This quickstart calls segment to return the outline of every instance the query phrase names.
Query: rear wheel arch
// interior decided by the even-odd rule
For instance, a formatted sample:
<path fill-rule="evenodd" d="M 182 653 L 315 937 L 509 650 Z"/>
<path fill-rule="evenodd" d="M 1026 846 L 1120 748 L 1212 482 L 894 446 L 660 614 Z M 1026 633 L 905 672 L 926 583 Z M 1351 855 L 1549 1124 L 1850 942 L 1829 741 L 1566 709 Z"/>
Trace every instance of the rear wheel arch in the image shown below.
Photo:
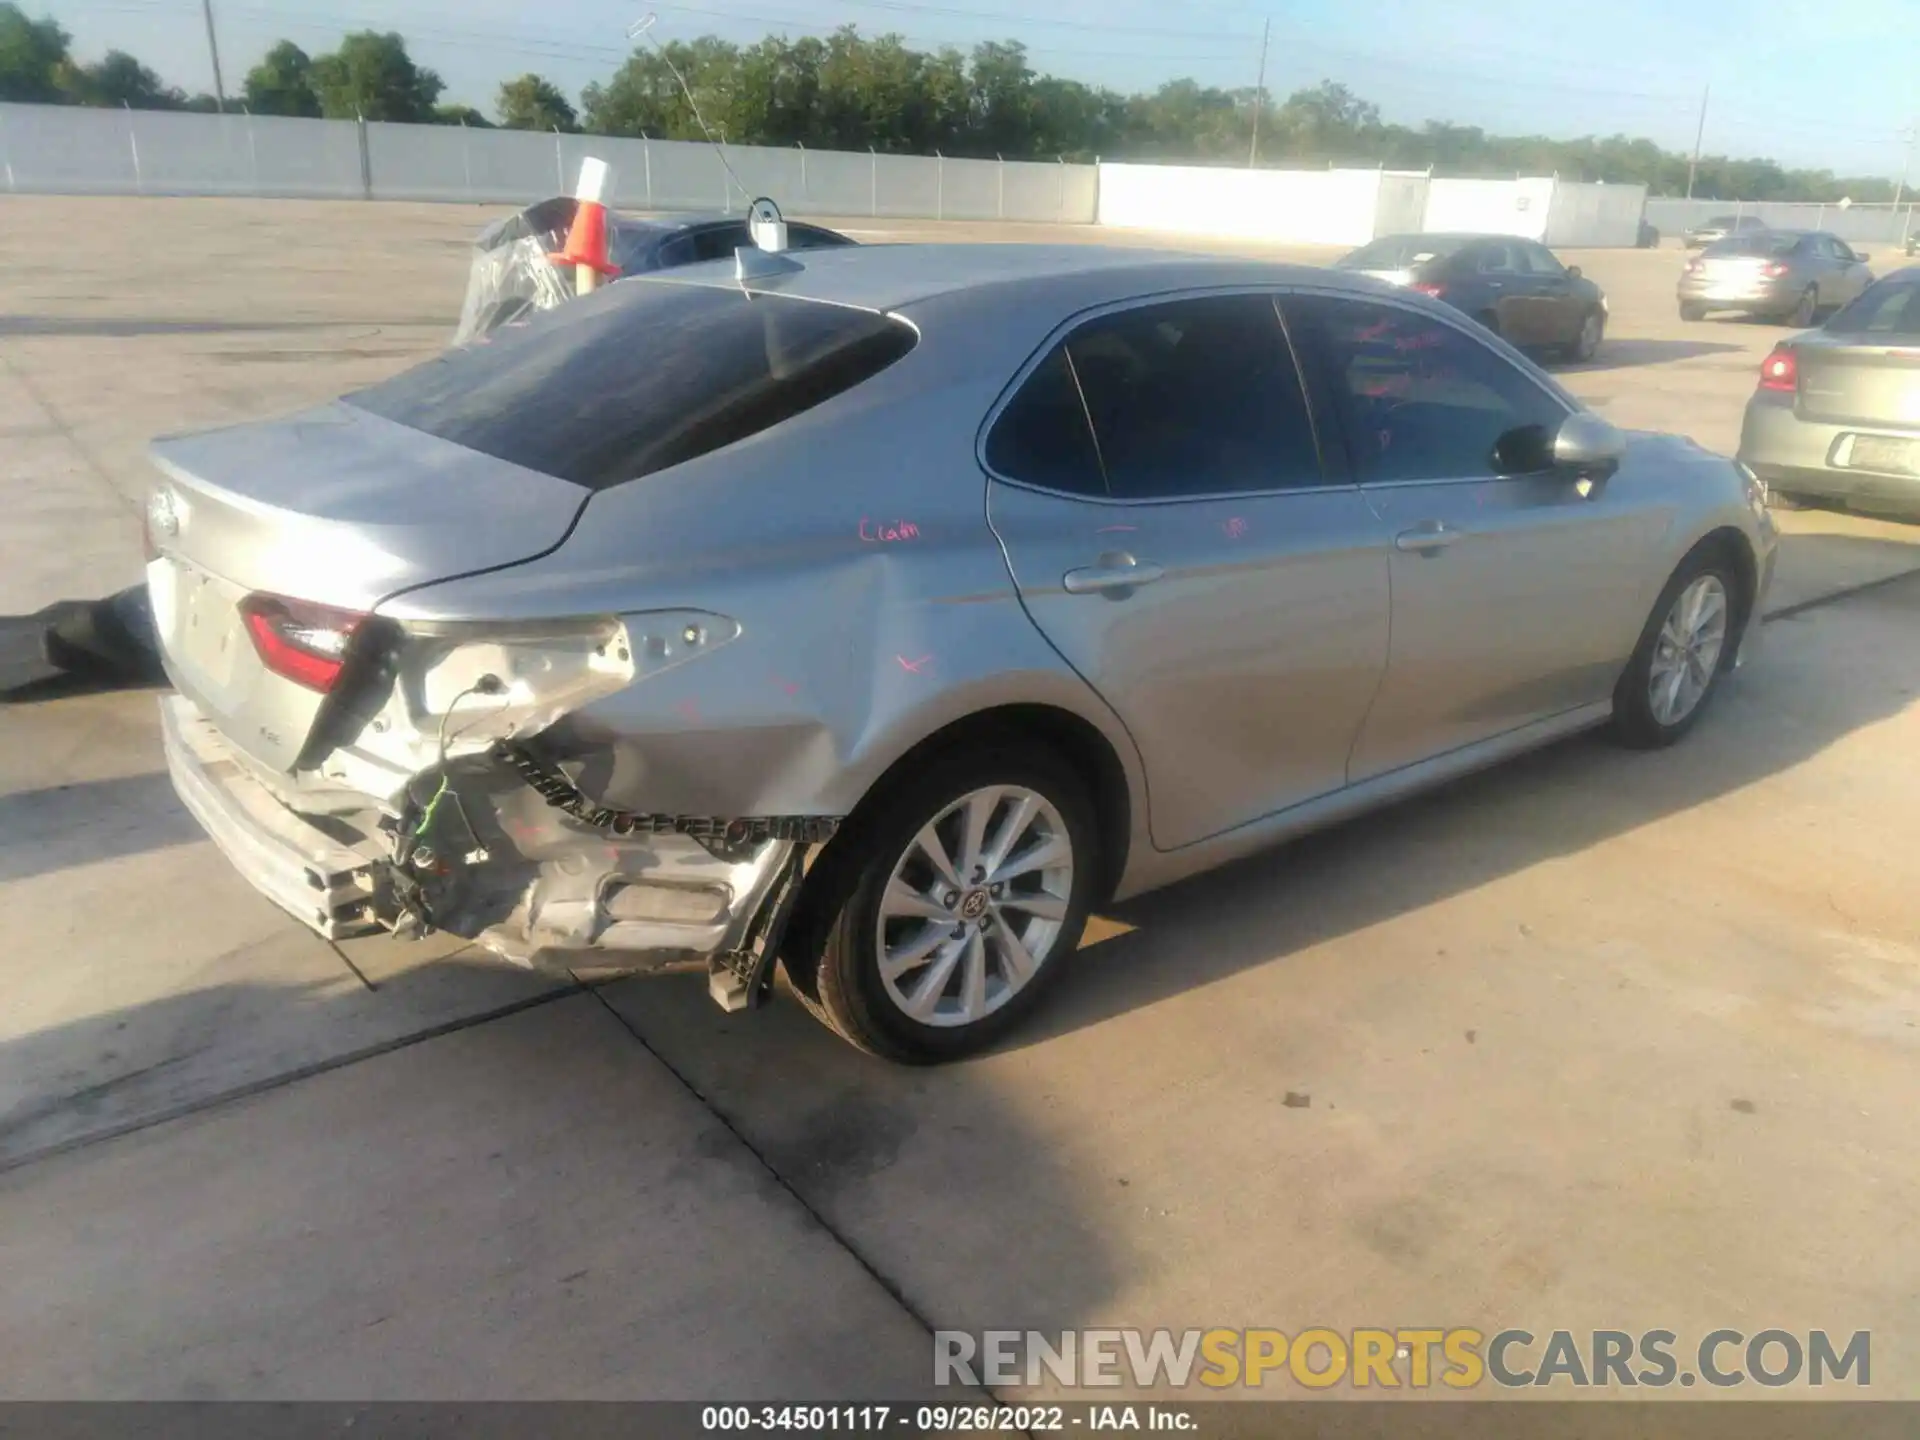
<path fill-rule="evenodd" d="M 1072 768 L 1093 800 L 1102 834 L 1103 869 L 1099 894 L 1107 896 L 1125 872 L 1134 818 L 1134 800 L 1127 769 L 1110 739 L 1092 722 L 1059 706 L 1042 703 L 997 705 L 953 720 L 921 739 L 890 763 L 870 785 L 815 864 L 826 863 L 840 842 L 840 835 L 858 836 L 862 819 L 884 804 L 906 776 L 920 771 L 935 758 L 971 746 L 1025 744 L 1047 751 Z"/>
<path fill-rule="evenodd" d="M 1080 812 L 1099 865 L 1087 889 L 1076 886 L 1063 943 L 1072 947 L 1089 906 L 1101 903 L 1125 869 L 1133 806 L 1127 771 L 1112 743 L 1091 723 L 1067 710 L 1044 704 L 1011 704 L 976 712 L 941 727 L 903 753 L 875 780 L 806 872 L 780 957 L 792 991 L 805 1008 L 843 1037 L 873 1053 L 914 1062 L 956 1056 L 989 1043 L 1039 998 L 1038 983 L 1001 1010 L 946 1038 L 926 1033 L 900 1035 L 901 1020 L 871 1000 L 870 954 L 861 935 L 862 891 L 874 894 L 872 865 L 887 865 L 903 813 L 912 818 L 930 790 L 977 766 L 976 783 L 1008 782 L 1046 787 L 1069 815 Z M 1054 956 L 1042 980 L 1056 972 L 1065 956 Z"/>

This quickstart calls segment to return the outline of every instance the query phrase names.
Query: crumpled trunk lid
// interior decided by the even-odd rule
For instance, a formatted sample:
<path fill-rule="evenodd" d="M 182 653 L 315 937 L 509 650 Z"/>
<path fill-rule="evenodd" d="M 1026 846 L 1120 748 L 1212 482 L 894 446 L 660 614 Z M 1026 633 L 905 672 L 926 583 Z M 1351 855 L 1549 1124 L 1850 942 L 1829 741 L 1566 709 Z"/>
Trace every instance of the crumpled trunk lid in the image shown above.
<path fill-rule="evenodd" d="M 149 503 L 148 530 L 157 555 L 147 566 L 156 630 L 171 679 L 234 744 L 277 770 L 294 767 L 326 697 L 269 670 L 259 657 L 239 607 L 249 594 L 264 593 L 365 615 L 390 596 L 414 587 L 531 560 L 563 542 L 588 498 L 586 489 L 453 444 L 337 401 L 279 421 L 238 426 L 158 440 L 150 452 L 161 474 Z"/>

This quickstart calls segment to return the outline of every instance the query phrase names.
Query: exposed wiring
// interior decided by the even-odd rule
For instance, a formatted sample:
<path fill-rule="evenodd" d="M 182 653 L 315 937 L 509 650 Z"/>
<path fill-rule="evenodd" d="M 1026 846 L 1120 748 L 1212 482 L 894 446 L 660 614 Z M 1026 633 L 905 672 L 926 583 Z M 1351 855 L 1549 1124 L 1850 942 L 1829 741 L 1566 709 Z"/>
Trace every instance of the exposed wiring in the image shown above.
<path fill-rule="evenodd" d="M 451 787 L 448 766 L 448 724 L 461 701 L 472 695 L 504 695 L 506 687 L 497 676 L 488 673 L 454 697 L 443 713 L 438 729 L 437 757 L 440 778 L 438 788 L 422 809 L 420 820 L 413 830 L 409 844 L 428 834 L 442 801 L 450 795 L 471 843 L 477 847 L 479 839 L 458 795 Z M 460 733 L 484 717 L 475 717 Z"/>

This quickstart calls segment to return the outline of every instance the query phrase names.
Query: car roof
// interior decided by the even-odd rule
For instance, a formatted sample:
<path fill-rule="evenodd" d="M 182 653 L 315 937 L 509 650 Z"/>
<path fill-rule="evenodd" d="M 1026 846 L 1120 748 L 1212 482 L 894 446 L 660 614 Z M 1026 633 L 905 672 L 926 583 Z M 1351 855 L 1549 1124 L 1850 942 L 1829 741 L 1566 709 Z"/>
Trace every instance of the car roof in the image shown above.
<path fill-rule="evenodd" d="M 1377 293 L 1377 283 L 1327 269 L 1233 257 L 1120 246 L 1061 244 L 880 244 L 804 252 L 798 269 L 748 280 L 746 289 L 887 312 L 958 292 L 1038 290 L 1069 281 L 1079 303 L 1090 304 L 1142 294 L 1215 285 L 1313 283 Z M 635 277 L 636 282 L 740 287 L 733 261 L 716 261 Z"/>
<path fill-rule="evenodd" d="M 1494 240 L 1507 241 L 1522 241 L 1533 244 L 1542 243 L 1526 236 L 1497 232 L 1404 232 L 1378 237 L 1366 244 L 1371 245 L 1385 242 L 1430 240 L 1437 241 L 1455 241 L 1464 243 Z"/>
<path fill-rule="evenodd" d="M 749 224 L 749 217 L 743 212 L 698 211 L 694 212 L 677 212 L 649 215 L 635 215 L 615 212 L 610 218 L 622 228 L 666 234 L 717 226 Z M 827 228 L 810 222 L 786 220 L 790 226 L 818 230 Z"/>

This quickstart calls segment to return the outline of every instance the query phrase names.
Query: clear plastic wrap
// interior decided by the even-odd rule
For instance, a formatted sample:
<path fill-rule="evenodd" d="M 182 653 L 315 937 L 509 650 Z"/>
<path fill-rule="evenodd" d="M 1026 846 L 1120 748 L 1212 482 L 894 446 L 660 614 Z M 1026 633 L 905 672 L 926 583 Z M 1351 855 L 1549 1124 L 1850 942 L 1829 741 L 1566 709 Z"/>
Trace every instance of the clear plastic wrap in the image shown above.
<path fill-rule="evenodd" d="M 453 345 L 465 345 L 534 312 L 556 307 L 575 297 L 574 276 L 554 264 L 547 256 L 562 251 L 577 202 L 561 196 L 535 205 L 488 227 L 476 240 L 467 290 Z"/>

